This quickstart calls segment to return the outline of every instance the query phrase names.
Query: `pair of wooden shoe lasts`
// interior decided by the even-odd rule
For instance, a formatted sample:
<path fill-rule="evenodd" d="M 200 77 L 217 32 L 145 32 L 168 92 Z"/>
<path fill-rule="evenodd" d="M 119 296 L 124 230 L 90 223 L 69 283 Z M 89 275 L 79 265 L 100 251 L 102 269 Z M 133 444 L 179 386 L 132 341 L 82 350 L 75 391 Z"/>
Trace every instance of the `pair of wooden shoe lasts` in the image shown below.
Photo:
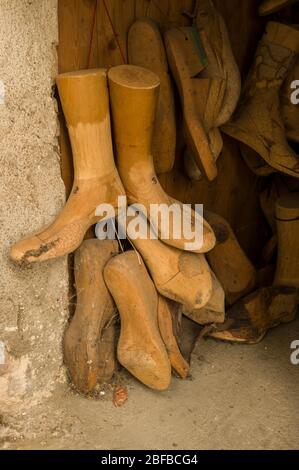
<path fill-rule="evenodd" d="M 11 256 L 14 261 L 28 263 L 48 260 L 73 252 L 82 242 L 85 234 L 89 227 L 101 220 L 104 216 L 96 216 L 96 208 L 103 203 L 112 205 L 117 211 L 118 197 L 126 195 L 129 204 L 140 203 L 148 210 L 151 204 L 165 204 L 169 206 L 175 202 L 180 206 L 179 211 L 185 216 L 183 205 L 166 194 L 162 188 L 156 176 L 151 149 L 159 87 L 159 78 L 150 71 L 137 66 L 125 65 L 109 69 L 109 94 L 108 92 L 106 71 L 102 69 L 82 71 L 58 75 L 57 82 L 59 92 L 72 146 L 75 175 L 72 192 L 65 207 L 55 221 L 43 231 L 17 243 L 11 249 Z M 215 246 L 215 236 L 209 224 L 198 214 L 192 211 L 193 227 L 196 221 L 203 225 L 203 244 L 193 250 L 204 254 Z M 192 242 L 183 237 L 176 239 L 173 234 L 163 233 L 163 224 L 159 224 L 154 228 L 159 235 L 169 245 L 184 250 L 186 243 Z M 112 146 L 109 105 L 109 95 L 113 119 L 117 169 L 114 160 Z"/>
<path fill-rule="evenodd" d="M 37 235 L 22 241 L 13 246 L 11 253 L 13 260 L 21 262 L 34 262 L 47 260 L 74 251 L 81 242 L 88 227 L 98 221 L 94 211 L 101 202 L 115 204 L 117 196 L 127 194 L 130 202 L 141 202 L 145 204 L 165 202 L 169 204 L 173 202 L 163 191 L 157 180 L 150 151 L 151 141 L 159 82 L 154 74 L 139 67 L 121 66 L 110 70 L 109 75 L 111 103 L 115 133 L 118 173 L 115 166 L 112 151 L 108 95 L 106 74 L 105 70 L 80 71 L 59 76 L 57 82 L 71 140 L 74 160 L 75 176 L 73 191 L 62 213 L 49 228 Z M 187 309 L 193 312 L 200 309 L 207 304 L 211 294 L 212 279 L 207 268 L 204 274 L 205 260 L 200 258 L 200 254 L 186 253 L 192 260 L 186 262 L 182 248 L 184 240 L 172 240 L 162 246 L 180 254 L 172 254 L 172 258 L 178 263 L 174 264 L 179 280 L 184 279 L 184 269 L 190 278 L 195 276 L 202 281 L 205 274 L 208 282 L 208 288 L 198 289 L 194 282 L 185 295 L 178 282 L 171 282 L 171 276 L 164 278 L 159 284 L 164 293 L 172 292 L 171 296 L 182 299 Z M 204 245 L 200 251 L 205 252 L 213 249 L 216 241 L 214 233 L 210 225 L 204 221 Z M 78 323 L 80 318 L 89 313 L 84 311 L 85 300 L 79 300 L 78 309 L 71 326 Z M 216 311 L 215 302 L 207 310 L 210 314 Z M 92 367 L 88 373 L 94 381 L 96 374 Z M 102 315 L 99 321 L 106 325 L 106 317 Z M 76 360 L 70 368 L 74 377 Z M 72 364 L 71 355 L 66 352 L 67 361 Z M 91 326 L 85 321 L 86 332 L 90 331 Z M 80 353 L 80 348 L 77 344 L 77 352 L 73 357 Z M 98 355 L 96 345 L 92 354 Z M 219 299 L 222 291 L 218 284 Z M 76 344 L 76 340 L 71 340 L 72 345 Z M 90 358 L 92 364 L 97 362 Z M 220 313 L 223 317 L 223 307 Z M 97 323 L 96 332 L 99 327 Z"/>

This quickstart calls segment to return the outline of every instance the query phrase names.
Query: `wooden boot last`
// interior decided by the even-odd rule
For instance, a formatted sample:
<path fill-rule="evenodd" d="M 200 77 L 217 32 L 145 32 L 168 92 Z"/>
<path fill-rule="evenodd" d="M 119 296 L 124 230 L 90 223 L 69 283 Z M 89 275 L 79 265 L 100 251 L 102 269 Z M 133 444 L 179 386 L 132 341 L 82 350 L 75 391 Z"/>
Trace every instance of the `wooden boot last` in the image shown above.
<path fill-rule="evenodd" d="M 162 37 L 157 24 L 150 19 L 139 19 L 131 27 L 128 34 L 128 56 L 130 64 L 143 67 L 148 69 L 155 73 L 159 78 L 160 82 L 160 90 L 153 136 L 152 149 L 155 169 L 158 174 L 170 172 L 173 167 L 175 159 L 176 133 L 175 110 L 173 92 L 169 74 L 166 53 Z"/>
<path fill-rule="evenodd" d="M 224 218 L 209 211 L 205 211 L 205 215 L 215 231 L 217 242 L 215 248 L 207 254 L 207 259 L 211 267 L 224 290 L 226 301 L 231 305 L 247 293 L 254 289 L 256 281 L 256 270 L 241 247 L 235 236 L 233 231 L 228 223 Z"/>
<path fill-rule="evenodd" d="M 12 246 L 10 255 L 14 261 L 31 263 L 51 259 L 73 252 L 81 243 L 88 228 L 100 220 L 95 214 L 97 206 L 103 203 L 109 203 L 116 207 L 119 195 L 124 195 L 124 190 L 115 167 L 112 148 L 107 82 L 105 69 L 98 69 L 68 73 L 57 76 L 57 81 L 59 93 L 69 132 L 73 152 L 74 170 L 74 180 L 72 192 L 64 208 L 57 218 L 50 226 L 40 233 L 20 241 Z"/>
<path fill-rule="evenodd" d="M 255 344 L 261 341 L 269 329 L 274 327 L 281 323 L 285 323 L 294 319 L 298 308 L 298 289 L 293 287 L 270 287 L 268 288 L 262 288 L 237 302 L 227 313 L 227 319 L 225 323 L 217 327 L 213 331 L 209 333 L 210 337 L 221 340 L 226 341 L 242 343 Z"/>
<path fill-rule="evenodd" d="M 299 31 L 287 25 L 273 22 L 268 22 L 266 32 L 259 44 L 253 66 L 245 84 L 240 103 L 236 112 L 231 121 L 221 128 L 224 132 L 255 150 L 268 164 L 277 170 L 295 177 L 299 178 L 299 158 L 288 144 L 281 114 L 280 101 L 280 93 L 282 84 L 293 65 L 295 57 L 299 50 Z"/>
<path fill-rule="evenodd" d="M 84 241 L 80 248 L 75 253 L 75 276 L 77 295 L 77 305 L 75 313 L 65 333 L 63 345 L 65 362 L 72 382 L 77 390 L 83 393 L 89 393 L 93 391 L 98 383 L 108 382 L 112 378 L 116 365 L 116 340 L 115 321 L 117 317 L 117 311 L 112 298 L 106 287 L 103 277 L 103 270 L 106 263 L 118 253 L 118 243 L 114 241 L 93 239 Z"/>
<path fill-rule="evenodd" d="M 176 207 L 175 212 L 184 220 L 188 214 L 183 204 L 168 196 L 164 191 L 157 178 L 154 167 L 151 148 L 159 86 L 158 76 L 149 70 L 134 65 L 124 65 L 110 69 L 108 74 L 117 159 L 117 166 L 127 194 L 129 204 L 142 204 L 146 210 L 149 217 L 152 204 L 156 206 L 164 204 L 168 207 L 175 203 Z M 192 221 L 194 225 L 196 219 L 203 227 L 203 244 L 190 250 L 186 246 L 193 241 L 182 236 L 177 238 L 172 230 L 172 221 L 170 225 L 170 232 L 163 230 L 164 224 L 160 221 L 156 222 L 155 229 L 161 239 L 167 244 L 183 250 L 204 253 L 212 249 L 215 244 L 215 236 L 209 224 L 198 214 L 192 211 Z"/>
<path fill-rule="evenodd" d="M 104 270 L 104 276 L 107 286 L 115 301 L 118 308 L 121 320 L 121 331 L 117 349 L 118 361 L 134 376 L 148 387 L 158 390 L 164 390 L 169 387 L 171 378 L 171 368 L 169 359 L 159 331 L 158 320 L 158 295 L 141 258 L 133 251 L 129 251 L 113 258 L 106 266 Z"/>

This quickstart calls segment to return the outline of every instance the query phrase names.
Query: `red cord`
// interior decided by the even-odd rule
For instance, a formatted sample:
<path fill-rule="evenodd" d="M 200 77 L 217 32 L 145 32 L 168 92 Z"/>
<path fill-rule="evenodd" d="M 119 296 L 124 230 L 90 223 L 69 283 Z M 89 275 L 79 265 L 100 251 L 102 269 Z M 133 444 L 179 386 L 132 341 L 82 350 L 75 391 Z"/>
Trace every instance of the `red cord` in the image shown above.
<path fill-rule="evenodd" d="M 126 60 L 125 55 L 123 51 L 120 43 L 118 37 L 118 35 L 115 28 L 110 14 L 105 0 L 102 0 L 109 22 L 115 38 L 115 40 L 119 49 L 120 53 L 121 56 L 124 64 L 126 64 Z"/>
<path fill-rule="evenodd" d="M 89 52 L 88 59 L 87 68 L 90 68 L 91 56 L 92 52 L 92 48 L 94 33 L 95 29 L 97 12 L 98 0 L 96 0 L 95 3 L 95 7 L 93 16 L 92 29 L 91 34 L 91 38 Z"/>

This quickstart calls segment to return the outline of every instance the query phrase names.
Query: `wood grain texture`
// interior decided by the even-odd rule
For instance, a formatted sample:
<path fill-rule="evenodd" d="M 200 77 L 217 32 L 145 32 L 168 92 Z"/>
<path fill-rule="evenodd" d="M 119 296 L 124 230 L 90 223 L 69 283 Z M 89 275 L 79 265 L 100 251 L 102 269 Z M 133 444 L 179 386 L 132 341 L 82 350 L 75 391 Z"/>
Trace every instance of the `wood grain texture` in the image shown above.
<path fill-rule="evenodd" d="M 93 29 L 95 10 L 96 4 L 96 0 L 59 0 L 58 5 L 59 29 L 59 45 L 58 49 L 59 71 L 61 73 L 88 68 L 96 67 L 98 65 L 95 53 L 91 54 L 92 60 L 89 64 L 89 58 L 90 48 L 96 46 L 95 35 Z"/>

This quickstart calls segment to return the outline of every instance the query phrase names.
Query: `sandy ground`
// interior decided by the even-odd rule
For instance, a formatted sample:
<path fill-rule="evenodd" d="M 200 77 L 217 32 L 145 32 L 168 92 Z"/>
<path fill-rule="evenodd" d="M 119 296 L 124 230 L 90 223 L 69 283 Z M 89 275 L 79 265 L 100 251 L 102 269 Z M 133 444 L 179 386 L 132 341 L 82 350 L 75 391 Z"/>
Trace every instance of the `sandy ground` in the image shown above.
<path fill-rule="evenodd" d="M 2 441 L 4 448 L 9 449 L 156 449 L 299 449 L 299 367 L 290 364 L 290 343 L 299 338 L 299 319 L 294 323 L 280 327 L 270 332 L 263 342 L 257 346 L 233 345 L 207 340 L 203 340 L 197 344 L 192 361 L 192 379 L 184 382 L 174 378 L 170 391 L 158 393 L 148 390 L 132 378 L 125 377 L 129 390 L 129 400 L 122 408 L 114 408 L 110 392 L 98 400 L 83 398 L 62 387 L 44 406 L 23 411 L 22 417 L 11 421 L 3 415 L 2 425 L 6 430 L 6 437 Z"/>

